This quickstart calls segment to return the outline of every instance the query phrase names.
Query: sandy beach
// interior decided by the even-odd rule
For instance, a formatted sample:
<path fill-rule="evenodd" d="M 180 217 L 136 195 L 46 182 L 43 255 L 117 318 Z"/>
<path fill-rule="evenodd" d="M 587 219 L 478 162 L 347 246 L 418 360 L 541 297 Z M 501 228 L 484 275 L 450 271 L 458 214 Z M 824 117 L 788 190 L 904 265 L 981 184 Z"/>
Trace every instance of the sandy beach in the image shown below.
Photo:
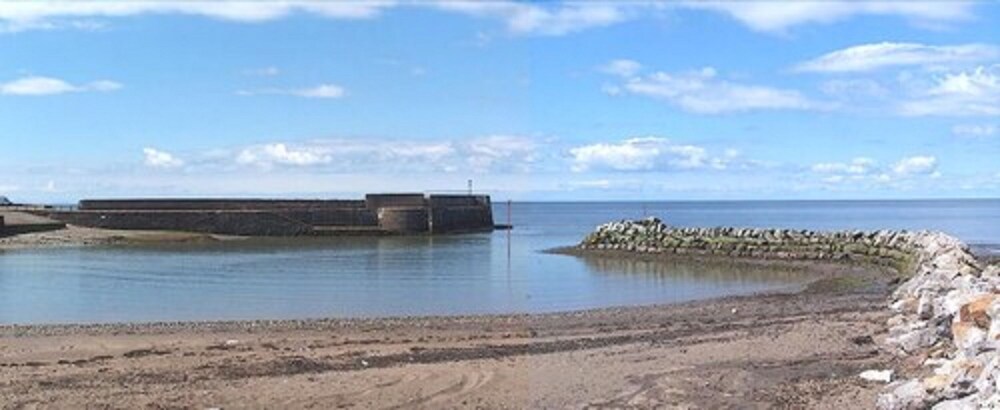
<path fill-rule="evenodd" d="M 42 232 L 30 233 L 6 237 L 0 237 L 0 251 L 9 250 L 49 248 L 54 247 L 68 247 L 114 245 L 156 244 L 171 243 L 202 242 L 210 242 L 241 239 L 242 237 L 173 231 L 115 230 L 90 228 L 70 225 L 64 229 Z"/>
<path fill-rule="evenodd" d="M 888 314 L 885 308 L 886 282 L 894 275 L 859 267 L 818 264 L 814 269 L 818 281 L 797 292 L 727 298 L 674 305 L 617 308 L 550 314 L 456 317 L 88 325 L 0 326 L 0 400 L 5 408 L 488 408 L 719 408 L 871 408 L 882 385 L 859 379 L 861 370 L 897 367 L 893 357 L 879 348 Z"/>

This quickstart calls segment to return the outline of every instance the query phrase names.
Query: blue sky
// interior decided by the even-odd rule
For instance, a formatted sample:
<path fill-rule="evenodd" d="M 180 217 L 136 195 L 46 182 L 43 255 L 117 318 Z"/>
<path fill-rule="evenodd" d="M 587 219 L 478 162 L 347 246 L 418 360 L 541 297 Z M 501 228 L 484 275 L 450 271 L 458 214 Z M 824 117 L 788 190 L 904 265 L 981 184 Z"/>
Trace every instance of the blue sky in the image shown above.
<path fill-rule="evenodd" d="M 737 2 L 295 2 L 28 2 L 0 0 L 0 194 L 22 201 L 67 202 L 86 197 L 185 196 L 337 197 L 376 191 L 432 191 L 464 189 L 467 179 L 499 199 L 571 200 L 900 198 L 999 197 L 1000 185 L 1000 3 L 921 2 Z"/>

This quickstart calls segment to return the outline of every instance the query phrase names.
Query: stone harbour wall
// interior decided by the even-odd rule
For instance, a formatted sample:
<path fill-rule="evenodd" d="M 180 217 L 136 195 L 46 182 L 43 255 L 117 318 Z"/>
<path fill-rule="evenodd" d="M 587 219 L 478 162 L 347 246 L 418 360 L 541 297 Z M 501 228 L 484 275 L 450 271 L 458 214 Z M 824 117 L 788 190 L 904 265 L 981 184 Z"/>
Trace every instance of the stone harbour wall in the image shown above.
<path fill-rule="evenodd" d="M 417 233 L 427 232 L 429 229 L 429 222 L 428 211 L 426 207 L 383 207 L 378 210 L 378 223 L 380 228 L 388 232 Z"/>
<path fill-rule="evenodd" d="M 364 200 L 320 200 L 180 198 L 91 200 L 80 200 L 78 210 L 37 210 L 37 214 L 80 226 L 109 229 L 142 230 L 169 230 L 252 236 L 272 236 L 386 234 L 441 234 L 491 231 L 494 227 L 489 195 L 425 195 L 421 193 L 389 193 L 385 194 L 367 194 Z"/>
<path fill-rule="evenodd" d="M 894 314 L 888 323 L 889 334 L 884 343 L 898 355 L 923 357 L 923 376 L 892 381 L 878 400 L 877 406 L 882 409 L 939 409 L 1000 408 L 1000 265 L 982 267 L 963 242 L 944 233 L 923 231 L 853 231 L 821 232 L 805 230 L 739 228 L 672 228 L 653 218 L 643 220 L 614 222 L 599 226 L 578 245 L 583 249 L 688 255 L 858 262 L 892 266 L 909 278 L 891 293 L 888 305 Z"/>
<path fill-rule="evenodd" d="M 422 193 L 388 193 L 386 194 L 367 194 L 364 201 L 369 209 L 376 210 L 386 207 L 423 207 L 427 205 L 427 199 Z"/>
<path fill-rule="evenodd" d="M 275 214 L 283 217 L 310 225 L 317 226 L 345 226 L 368 227 L 378 227 L 378 222 L 377 213 L 366 208 L 346 208 L 344 209 L 330 209 L 318 210 L 308 209 L 296 210 L 294 209 L 269 211 Z"/>
<path fill-rule="evenodd" d="M 432 207 L 430 210 L 430 228 L 432 233 L 457 233 L 480 232 L 490 231 L 494 228 L 492 211 L 489 206 L 450 206 L 448 207 Z"/>
<path fill-rule="evenodd" d="M 199 198 L 181 199 L 154 198 L 150 199 L 100 199 L 80 200 L 78 206 L 80 210 L 98 211 L 121 210 L 171 210 L 175 211 L 190 210 L 206 211 L 211 210 L 324 210 L 344 210 L 363 209 L 367 206 L 365 200 L 294 200 L 272 199 L 227 199 Z"/>
<path fill-rule="evenodd" d="M 56 219 L 74 225 L 106 229 L 116 229 L 165 230 L 230 235 L 267 236 L 297 236 L 310 234 L 314 229 L 309 225 L 268 211 L 89 211 L 85 212 L 51 212 L 46 215 Z"/>

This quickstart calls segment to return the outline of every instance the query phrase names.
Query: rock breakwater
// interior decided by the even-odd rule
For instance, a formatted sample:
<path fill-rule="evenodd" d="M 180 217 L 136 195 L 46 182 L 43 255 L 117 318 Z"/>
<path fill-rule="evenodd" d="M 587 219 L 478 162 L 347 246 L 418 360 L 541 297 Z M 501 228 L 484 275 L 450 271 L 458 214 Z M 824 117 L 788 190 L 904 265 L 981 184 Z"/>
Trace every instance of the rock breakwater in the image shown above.
<path fill-rule="evenodd" d="M 650 253 L 800 260 L 835 260 L 864 262 L 892 266 L 905 271 L 915 260 L 914 233 L 883 230 L 871 232 L 857 231 L 826 232 L 806 230 L 718 227 L 708 228 L 675 228 L 665 225 L 655 217 L 642 220 L 613 222 L 601 225 L 578 245 L 585 250 L 609 250 Z"/>
<path fill-rule="evenodd" d="M 894 315 L 888 323 L 889 333 L 883 344 L 899 355 L 920 358 L 921 367 L 907 373 L 909 377 L 891 382 L 876 404 L 881 409 L 915 409 L 922 408 L 949 409 L 986 407 L 1000 409 L 1000 265 L 984 267 L 961 241 L 944 233 L 924 231 L 848 231 L 826 232 L 803 230 L 718 227 L 712 228 L 672 228 L 653 218 L 643 220 L 614 222 L 601 225 L 578 245 L 579 249 L 689 255 L 796 260 L 819 260 L 868 263 L 893 267 L 908 279 L 895 289 L 887 302 Z"/>

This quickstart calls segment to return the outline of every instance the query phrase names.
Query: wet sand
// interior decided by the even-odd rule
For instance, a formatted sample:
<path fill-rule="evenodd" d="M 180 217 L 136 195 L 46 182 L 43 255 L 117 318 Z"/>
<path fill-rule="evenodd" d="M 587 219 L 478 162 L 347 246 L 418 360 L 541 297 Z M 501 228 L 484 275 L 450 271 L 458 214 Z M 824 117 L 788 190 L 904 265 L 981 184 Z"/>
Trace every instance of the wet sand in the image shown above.
<path fill-rule="evenodd" d="M 878 347 L 885 334 L 887 281 L 894 275 L 870 268 L 818 264 L 812 269 L 819 281 L 798 292 L 726 298 L 675 305 L 615 308 L 553 314 L 458 317 L 92 325 L 0 326 L 0 401 L 4 408 L 373 408 L 720 408 L 871 408 L 881 385 L 858 378 L 862 370 L 894 367 L 893 357 Z"/>
<path fill-rule="evenodd" d="M 115 230 L 82 227 L 70 225 L 64 229 L 42 232 L 30 233 L 6 237 L 0 237 L 0 251 L 9 250 L 46 248 L 55 247 L 71 247 L 105 245 L 118 245 L 195 242 L 210 242 L 241 239 L 243 237 L 171 231 Z"/>

